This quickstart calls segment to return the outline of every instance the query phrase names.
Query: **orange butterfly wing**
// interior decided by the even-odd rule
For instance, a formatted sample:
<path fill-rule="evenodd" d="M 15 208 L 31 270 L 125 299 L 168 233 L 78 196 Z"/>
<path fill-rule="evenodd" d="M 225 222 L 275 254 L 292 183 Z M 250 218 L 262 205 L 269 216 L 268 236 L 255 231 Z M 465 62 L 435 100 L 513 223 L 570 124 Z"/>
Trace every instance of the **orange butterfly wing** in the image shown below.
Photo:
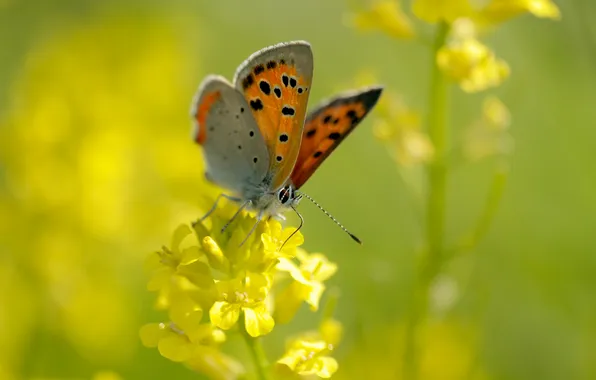
<path fill-rule="evenodd" d="M 284 185 L 291 173 L 299 153 L 306 110 L 313 72 L 313 58 L 310 46 L 307 42 L 297 41 L 275 45 L 257 52 L 248 58 L 237 70 L 234 80 L 235 86 L 245 97 L 267 145 L 270 157 L 270 167 L 269 172 L 271 189 L 276 189 Z"/>
<path fill-rule="evenodd" d="M 305 123 L 302 141 L 297 161 L 291 175 L 291 180 L 297 189 L 301 187 L 321 164 L 341 142 L 353 130 L 375 105 L 381 94 L 383 87 L 372 87 L 360 91 L 342 94 L 320 106 L 309 115 Z"/>

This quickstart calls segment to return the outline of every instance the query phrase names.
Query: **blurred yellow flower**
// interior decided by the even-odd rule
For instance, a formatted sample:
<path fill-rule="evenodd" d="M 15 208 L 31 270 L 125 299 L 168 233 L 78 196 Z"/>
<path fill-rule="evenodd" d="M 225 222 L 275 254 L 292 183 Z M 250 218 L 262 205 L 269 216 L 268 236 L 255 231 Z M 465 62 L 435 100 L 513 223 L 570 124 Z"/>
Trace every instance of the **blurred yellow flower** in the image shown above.
<path fill-rule="evenodd" d="M 467 379 L 476 380 L 488 380 L 486 369 L 478 361 L 477 355 L 479 340 L 478 334 L 474 327 L 446 320 L 435 320 L 422 323 L 415 330 L 415 338 L 418 349 L 417 378 L 422 379 L 445 380 Z M 336 376 L 339 379 L 390 379 L 410 380 L 403 376 L 404 362 L 404 347 L 405 337 L 407 333 L 405 325 L 385 326 L 367 335 L 365 341 L 353 346 L 352 351 L 348 354 Z"/>
<path fill-rule="evenodd" d="M 0 350 L 0 378 L 5 378 L 26 359 L 30 367 L 45 366 L 44 355 L 37 355 L 39 347 L 31 344 L 31 334 L 42 337 L 44 348 L 57 346 L 69 353 L 64 360 L 76 355 L 80 362 L 95 368 L 131 362 L 138 344 L 134 332 L 140 308 L 132 307 L 139 286 L 137 264 L 139 254 L 160 242 L 168 229 L 188 213 L 196 214 L 195 201 L 201 169 L 200 153 L 188 140 L 188 94 L 194 92 L 194 85 L 187 80 L 201 70 L 194 55 L 181 45 L 180 24 L 174 25 L 161 12 L 145 11 L 142 23 L 131 22 L 130 14 L 120 8 L 116 11 L 101 7 L 101 12 L 55 24 L 49 33 L 23 47 L 22 65 L 10 84 L 10 101 L 0 119 L 0 162 L 3 186 L 0 190 L 0 203 L 11 202 L 10 212 L 0 217 L 0 227 L 6 239 L 1 242 L 12 262 L 0 264 L 0 268 L 14 269 L 16 274 L 2 272 L 0 278 L 11 281 L 9 296 L 0 295 L 0 339 L 6 348 Z M 26 279 L 26 285 L 14 278 Z M 3 221 L 9 215 L 10 225 Z M 34 305 L 44 306 L 36 311 Z"/>
<path fill-rule="evenodd" d="M 296 265 L 292 260 L 285 258 L 280 258 L 276 268 L 279 272 L 287 272 L 291 277 L 293 281 L 281 292 L 276 296 L 276 317 L 282 324 L 292 319 L 302 302 L 306 302 L 310 307 L 312 311 L 317 311 L 319 307 L 319 301 L 325 289 L 324 281 L 330 278 L 337 270 L 337 265 L 327 259 L 324 255 L 315 253 L 310 255 L 303 250 L 299 249 L 296 256 L 300 264 Z"/>
<path fill-rule="evenodd" d="M 433 147 L 427 135 L 421 131 L 422 126 L 420 114 L 406 105 L 401 97 L 394 93 L 389 92 L 381 99 L 377 109 L 379 118 L 376 122 L 374 129 L 374 134 L 377 139 L 387 144 L 389 150 L 393 157 L 400 166 L 408 167 L 427 162 L 432 159 L 434 152 Z"/>
<path fill-rule="evenodd" d="M 447 43 L 439 49 L 436 59 L 438 67 L 452 79 L 459 83 L 460 87 L 467 92 L 477 92 L 500 85 L 509 75 L 509 67 L 506 62 L 496 57 L 492 51 L 475 38 L 474 25 L 470 19 L 458 19 L 453 25 Z"/>
<path fill-rule="evenodd" d="M 122 380 L 123 378 L 119 375 L 116 373 L 112 371 L 102 371 L 95 373 L 92 378 L 92 380 Z"/>
<path fill-rule="evenodd" d="M 558 20 L 561 16 L 560 11 L 554 2 L 550 0 L 492 0 L 479 12 L 478 19 L 486 23 L 495 24 L 504 22 L 516 16 L 527 12 L 532 14 L 537 17 Z"/>
<path fill-rule="evenodd" d="M 329 378 L 338 370 L 338 364 L 336 360 L 328 355 L 333 351 L 341 338 L 342 331 L 342 327 L 340 323 L 330 317 L 326 317 L 323 321 L 317 331 L 309 331 L 301 334 L 289 340 L 286 346 L 286 351 L 282 357 L 277 361 L 277 370 L 283 374 L 290 372 L 302 376 L 314 375 L 323 378 Z"/>
<path fill-rule="evenodd" d="M 328 355 L 334 350 L 340 339 L 342 329 L 340 323 L 331 318 L 326 318 L 321 325 L 318 331 L 309 331 L 301 334 L 289 340 L 286 345 L 286 351 L 282 357 L 277 360 L 277 369 L 279 373 L 286 374 L 289 372 L 302 376 L 315 375 L 321 378 L 329 378 L 337 371 L 338 367 L 337 361 Z"/>
<path fill-rule="evenodd" d="M 473 12 L 473 9 L 468 0 L 414 0 L 412 7 L 413 13 L 420 19 L 427 22 L 432 23 L 443 21 L 450 23 L 461 17 L 470 17 Z"/>
<path fill-rule="evenodd" d="M 463 153 L 465 158 L 469 160 L 477 160 L 495 155 L 505 155 L 513 153 L 514 141 L 508 130 L 511 122 L 511 116 L 507 107 L 496 97 L 491 96 L 484 99 L 482 117 L 472 125 L 464 135 Z"/>
<path fill-rule="evenodd" d="M 555 3 L 550 0 L 496 0 L 484 1 L 462 0 L 414 0 L 412 7 L 414 14 L 420 19 L 430 23 L 434 23 L 443 21 L 451 24 L 460 18 L 469 18 L 481 23 L 488 24 L 498 24 L 506 21 L 520 14 L 528 12 L 538 17 L 556 19 L 560 19 L 560 12 Z"/>
<path fill-rule="evenodd" d="M 406 14 L 402 10 L 398 1 L 394 0 L 383 0 L 374 2 L 369 9 L 356 12 L 347 17 L 347 23 L 359 30 L 364 31 L 379 31 L 393 38 L 402 39 L 409 39 L 414 37 L 415 33 L 410 21 Z"/>

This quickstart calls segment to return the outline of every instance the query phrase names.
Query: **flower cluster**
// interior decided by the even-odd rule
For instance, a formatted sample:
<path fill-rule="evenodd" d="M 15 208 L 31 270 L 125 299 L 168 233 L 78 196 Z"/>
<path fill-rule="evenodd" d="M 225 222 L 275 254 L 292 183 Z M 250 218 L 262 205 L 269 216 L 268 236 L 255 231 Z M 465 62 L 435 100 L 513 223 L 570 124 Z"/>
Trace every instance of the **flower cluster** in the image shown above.
<path fill-rule="evenodd" d="M 478 92 L 500 85 L 511 73 L 505 61 L 497 57 L 493 51 L 478 39 L 478 30 L 489 30 L 504 22 L 524 13 L 529 13 L 541 18 L 560 19 L 560 13 L 556 5 L 550 0 L 489 0 L 485 2 L 474 2 L 466 0 L 440 1 L 434 0 L 415 0 L 412 4 L 412 11 L 419 20 L 429 23 L 444 23 L 450 31 L 446 42 L 437 52 L 436 61 L 440 69 L 466 92 Z M 423 26 L 416 28 L 415 24 L 403 10 L 398 1 L 390 0 L 374 1 L 369 8 L 360 10 L 349 17 L 350 24 L 362 31 L 377 30 L 393 38 L 410 40 L 424 32 Z M 476 3 L 485 3 L 477 7 Z"/>
<path fill-rule="evenodd" d="M 234 211 L 231 205 L 218 209 L 206 222 L 198 221 L 191 226 L 182 224 L 174 232 L 170 246 L 153 253 L 147 258 L 146 267 L 151 277 L 147 289 L 157 293 L 157 308 L 168 310 L 168 321 L 160 323 L 150 323 L 141 328 L 140 335 L 145 346 L 158 348 L 161 355 L 173 361 L 185 363 L 189 367 L 214 379 L 232 379 L 241 376 L 246 370 L 238 361 L 222 352 L 222 345 L 230 334 L 242 334 L 253 350 L 258 338 L 271 333 L 276 323 L 290 322 L 303 302 L 316 312 L 325 288 L 324 282 L 336 272 L 337 266 L 321 254 L 310 254 L 299 247 L 304 241 L 302 234 L 293 228 L 285 228 L 276 220 L 260 222 L 253 233 L 246 237 L 257 221 L 249 213 L 242 213 L 222 231 Z M 326 327 L 316 337 L 312 334 L 303 335 L 293 340 L 278 363 L 297 375 L 314 374 L 327 379 L 337 370 L 337 363 L 328 355 L 339 340 L 338 333 L 329 333 L 330 327 Z M 262 357 L 255 366 L 267 367 Z M 271 368 L 258 368 L 266 372 Z"/>

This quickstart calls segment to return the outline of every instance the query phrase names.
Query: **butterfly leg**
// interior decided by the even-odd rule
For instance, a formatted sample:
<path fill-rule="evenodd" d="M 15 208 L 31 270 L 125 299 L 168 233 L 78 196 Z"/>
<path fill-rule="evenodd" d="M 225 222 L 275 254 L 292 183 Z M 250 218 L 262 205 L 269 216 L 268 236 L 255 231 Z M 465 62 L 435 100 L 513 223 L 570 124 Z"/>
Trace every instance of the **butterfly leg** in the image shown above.
<path fill-rule="evenodd" d="M 222 227 L 221 232 L 222 234 L 227 228 L 240 213 L 240 212 L 246 208 L 246 206 L 251 202 L 249 201 L 245 202 L 241 205 L 241 206 L 227 223 Z"/>
<path fill-rule="evenodd" d="M 255 223 L 245 238 L 241 243 L 239 246 L 239 247 L 243 245 L 254 232 L 257 226 L 260 222 L 262 219 L 263 215 L 263 211 L 259 211 L 258 216 L 257 214 L 257 219 Z"/>
<path fill-rule="evenodd" d="M 201 223 L 203 221 L 211 215 L 215 210 L 216 209 L 219 202 L 222 197 L 227 199 L 230 200 L 237 202 L 241 201 L 241 199 L 236 197 L 231 196 L 223 193 L 220 193 L 217 197 L 213 205 L 209 211 L 202 217 L 200 219 Z"/>

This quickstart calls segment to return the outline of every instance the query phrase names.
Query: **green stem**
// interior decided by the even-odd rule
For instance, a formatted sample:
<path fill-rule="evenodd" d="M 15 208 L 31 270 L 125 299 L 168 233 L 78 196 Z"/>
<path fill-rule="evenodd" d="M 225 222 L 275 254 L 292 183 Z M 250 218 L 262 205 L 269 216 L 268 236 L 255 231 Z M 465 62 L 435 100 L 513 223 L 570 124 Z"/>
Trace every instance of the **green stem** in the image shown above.
<path fill-rule="evenodd" d="M 426 235 L 427 245 L 422 264 L 418 269 L 418 276 L 413 294 L 414 301 L 407 324 L 403 368 L 403 379 L 416 380 L 419 376 L 417 337 L 418 326 L 426 319 L 428 310 L 428 293 L 431 284 L 442 266 L 446 201 L 447 159 L 448 143 L 447 113 L 448 83 L 436 63 L 437 52 L 444 45 L 449 29 L 447 23 L 440 23 L 437 28 L 431 54 L 431 77 L 428 107 L 428 134 L 434 148 L 434 158 L 428 167 L 428 191 L 426 203 Z"/>
<path fill-rule="evenodd" d="M 475 225 L 471 232 L 453 249 L 447 252 L 447 257 L 463 254 L 474 249 L 486 234 L 496 213 L 505 189 L 507 181 L 509 169 L 507 162 L 503 160 L 496 165 L 498 165 L 493 177 L 492 183 L 483 209 L 477 220 Z"/>
<path fill-rule="evenodd" d="M 436 63 L 436 55 L 438 51 L 444 44 L 448 29 L 447 24 L 443 23 L 438 26 L 435 42 L 433 48 L 431 82 L 428 116 L 428 134 L 434 148 L 434 160 L 429 164 L 428 171 L 427 225 L 428 252 L 430 261 L 440 261 L 442 253 L 444 234 L 445 205 L 446 191 L 447 167 L 446 159 L 448 147 L 447 108 L 447 102 L 448 88 L 446 79 Z"/>
<path fill-rule="evenodd" d="M 267 371 L 269 365 L 266 354 L 261 343 L 261 339 L 250 336 L 246 330 L 244 323 L 244 315 L 241 315 L 241 320 L 240 327 L 242 335 L 243 336 L 251 354 L 255 368 L 257 379 L 262 380 L 268 380 L 269 378 Z"/>

